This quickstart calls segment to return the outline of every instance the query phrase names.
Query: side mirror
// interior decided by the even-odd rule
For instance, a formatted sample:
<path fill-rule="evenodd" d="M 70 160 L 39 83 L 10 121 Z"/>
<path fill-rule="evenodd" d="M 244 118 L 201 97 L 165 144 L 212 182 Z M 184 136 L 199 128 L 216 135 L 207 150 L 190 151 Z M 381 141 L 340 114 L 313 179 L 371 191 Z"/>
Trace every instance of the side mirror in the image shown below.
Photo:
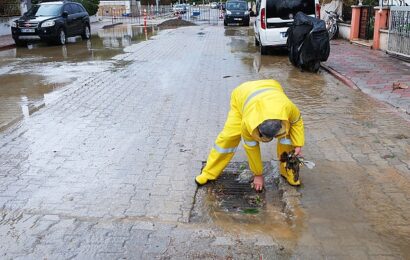
<path fill-rule="evenodd" d="M 64 18 L 67 18 L 68 16 L 68 12 L 66 11 L 65 10 L 62 14 L 63 19 Z"/>

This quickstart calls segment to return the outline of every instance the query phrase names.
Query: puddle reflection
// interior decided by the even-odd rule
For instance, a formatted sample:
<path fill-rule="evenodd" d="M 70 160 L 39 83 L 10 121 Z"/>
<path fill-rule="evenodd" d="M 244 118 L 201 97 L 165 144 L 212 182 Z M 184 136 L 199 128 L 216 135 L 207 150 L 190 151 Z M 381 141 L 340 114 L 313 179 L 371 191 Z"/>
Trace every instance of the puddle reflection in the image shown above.
<path fill-rule="evenodd" d="M 28 116 L 40 106 L 55 98 L 59 94 L 58 90 L 80 78 L 87 76 L 91 73 L 113 69 L 117 62 L 111 58 L 124 52 L 125 47 L 147 40 L 159 30 L 154 26 L 145 28 L 138 26 L 124 25 L 100 30 L 86 42 L 79 37 L 68 38 L 68 44 L 61 46 L 50 46 L 41 42 L 29 43 L 26 48 L 17 48 L 0 52 L 0 130 L 6 127 L 11 122 L 22 116 Z"/>

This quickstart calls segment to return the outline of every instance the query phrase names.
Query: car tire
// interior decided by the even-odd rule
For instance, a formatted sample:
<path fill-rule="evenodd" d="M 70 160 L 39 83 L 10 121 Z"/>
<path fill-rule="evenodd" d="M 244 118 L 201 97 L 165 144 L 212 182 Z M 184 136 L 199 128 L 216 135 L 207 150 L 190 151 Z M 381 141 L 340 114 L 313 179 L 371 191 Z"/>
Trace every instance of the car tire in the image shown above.
<path fill-rule="evenodd" d="M 224 22 L 224 26 L 227 26 L 228 24 L 225 20 Z"/>
<path fill-rule="evenodd" d="M 260 45 L 259 48 L 260 46 L 260 51 L 261 55 L 267 55 L 267 47 L 262 45 L 261 43 Z"/>
<path fill-rule="evenodd" d="M 85 24 L 83 30 L 83 34 L 82 32 L 81 36 L 83 40 L 88 40 L 89 38 L 90 40 L 91 34 L 90 26 L 87 24 Z"/>
<path fill-rule="evenodd" d="M 58 30 L 57 37 L 55 40 L 55 43 L 59 45 L 65 45 L 66 43 L 67 38 L 66 35 L 65 30 L 63 28 L 59 28 Z"/>
<path fill-rule="evenodd" d="M 248 21 L 244 23 L 244 26 L 249 26 L 250 22 L 249 24 L 249 21 Z"/>
<path fill-rule="evenodd" d="M 256 46 L 260 46 L 260 43 L 256 36 L 254 37 L 255 45 Z"/>
<path fill-rule="evenodd" d="M 23 41 L 17 40 L 19 39 L 14 39 L 15 45 L 18 47 L 23 47 L 27 46 L 27 43 Z"/>

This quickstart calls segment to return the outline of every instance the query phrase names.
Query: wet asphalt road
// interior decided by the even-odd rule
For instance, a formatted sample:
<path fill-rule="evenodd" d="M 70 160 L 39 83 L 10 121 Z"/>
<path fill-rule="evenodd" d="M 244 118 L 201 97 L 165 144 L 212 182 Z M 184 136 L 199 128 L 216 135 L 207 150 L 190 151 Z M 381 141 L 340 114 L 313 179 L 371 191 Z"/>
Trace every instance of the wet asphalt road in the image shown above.
<path fill-rule="evenodd" d="M 0 223 L 0 253 L 5 258 L 134 258 L 138 259 L 167 258 L 271 259 L 275 258 L 404 259 L 409 255 L 410 233 L 410 175 L 409 122 L 405 121 L 387 106 L 371 99 L 361 92 L 347 88 L 325 72 L 317 74 L 302 73 L 290 65 L 285 52 L 278 51 L 261 57 L 253 43 L 252 30 L 248 28 L 201 25 L 157 32 L 147 41 L 139 38 L 130 44 L 122 37 L 72 43 L 65 47 L 36 46 L 31 50 L 1 52 L 1 99 L 14 97 L 11 102 L 26 116 L 0 133 L 0 203 L 2 207 Z M 270 219 L 259 219 L 250 223 L 242 223 L 222 215 L 210 215 L 206 221 L 189 223 L 190 215 L 196 190 L 193 180 L 226 118 L 231 90 L 243 81 L 273 77 L 281 82 L 287 94 L 301 109 L 306 127 L 306 145 L 303 151 L 306 158 L 316 162 L 317 167 L 312 171 L 302 170 L 303 186 L 295 192 L 293 200 L 298 207 L 293 216 L 283 216 L 294 220 L 272 225 Z M 32 115 L 22 104 L 44 100 L 45 105 Z M 263 145 L 263 160 L 271 160 L 275 153 L 275 144 Z M 233 160 L 246 161 L 244 152 L 241 148 Z M 59 74 L 48 72 L 57 67 Z M 46 95 L 56 95 L 48 100 Z"/>

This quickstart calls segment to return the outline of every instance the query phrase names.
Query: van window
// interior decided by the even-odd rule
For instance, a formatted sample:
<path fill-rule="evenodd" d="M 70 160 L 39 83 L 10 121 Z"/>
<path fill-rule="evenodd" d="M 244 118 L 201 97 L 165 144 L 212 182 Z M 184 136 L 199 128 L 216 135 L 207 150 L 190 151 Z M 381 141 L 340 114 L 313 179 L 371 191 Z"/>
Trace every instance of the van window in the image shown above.
<path fill-rule="evenodd" d="M 315 14 L 315 0 L 267 0 L 266 7 L 266 18 L 274 18 L 278 17 L 285 20 L 289 19 L 293 19 L 297 12 L 301 11 L 308 15 Z"/>

